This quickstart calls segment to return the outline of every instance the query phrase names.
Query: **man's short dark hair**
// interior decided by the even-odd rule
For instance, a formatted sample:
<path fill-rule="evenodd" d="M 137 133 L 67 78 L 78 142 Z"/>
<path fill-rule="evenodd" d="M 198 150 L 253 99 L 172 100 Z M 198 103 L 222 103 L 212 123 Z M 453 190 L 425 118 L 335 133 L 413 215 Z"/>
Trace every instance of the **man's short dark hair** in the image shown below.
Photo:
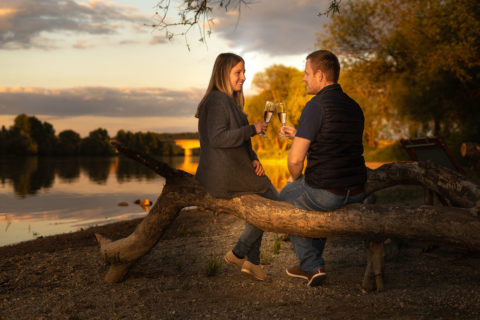
<path fill-rule="evenodd" d="M 318 50 L 311 53 L 307 56 L 307 60 L 310 59 L 310 64 L 314 73 L 320 70 L 326 75 L 327 81 L 337 83 L 339 78 L 340 70 L 340 65 L 337 57 L 331 52 L 327 50 Z"/>

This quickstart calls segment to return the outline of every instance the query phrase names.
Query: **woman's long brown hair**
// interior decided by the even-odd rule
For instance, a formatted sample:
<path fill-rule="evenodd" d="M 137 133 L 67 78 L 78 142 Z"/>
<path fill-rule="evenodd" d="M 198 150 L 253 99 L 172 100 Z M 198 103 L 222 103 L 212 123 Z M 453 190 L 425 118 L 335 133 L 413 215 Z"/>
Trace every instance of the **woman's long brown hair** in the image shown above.
<path fill-rule="evenodd" d="M 196 115 L 194 116 L 198 118 L 202 108 L 209 94 L 213 91 L 218 91 L 222 92 L 226 94 L 230 97 L 243 109 L 244 102 L 243 89 L 239 91 L 234 91 L 231 85 L 230 80 L 230 73 L 232 68 L 240 62 L 244 62 L 243 58 L 235 54 L 231 53 L 222 53 L 217 57 L 213 67 L 212 73 L 208 87 L 204 95 L 197 108 Z"/>

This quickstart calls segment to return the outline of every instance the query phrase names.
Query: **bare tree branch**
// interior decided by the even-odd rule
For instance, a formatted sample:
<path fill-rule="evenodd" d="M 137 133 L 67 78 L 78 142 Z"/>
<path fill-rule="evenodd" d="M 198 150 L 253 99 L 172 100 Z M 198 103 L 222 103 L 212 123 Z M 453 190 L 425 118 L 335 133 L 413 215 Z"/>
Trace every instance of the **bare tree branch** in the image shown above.
<path fill-rule="evenodd" d="M 340 6 L 341 0 L 332 0 L 330 3 L 329 7 L 326 11 L 318 13 L 318 16 L 320 16 L 324 15 L 328 17 L 331 15 L 338 14 L 340 11 Z"/>
<path fill-rule="evenodd" d="M 193 27 L 197 26 L 200 37 L 198 40 L 206 45 L 207 39 L 212 34 L 213 20 L 213 9 L 217 7 L 225 9 L 226 12 L 231 11 L 237 12 L 237 27 L 239 22 L 242 7 L 257 2 L 253 0 L 183 0 L 182 4 L 178 7 L 178 13 L 176 19 L 172 13 L 172 4 L 171 0 L 160 0 L 157 4 L 154 18 L 155 22 L 150 26 L 161 31 L 165 31 L 165 37 L 169 40 L 179 36 L 183 37 L 188 50 L 191 50 L 187 36 Z M 318 16 L 326 15 L 327 17 L 334 14 L 339 13 L 341 0 L 331 0 L 330 4 L 327 10 L 318 13 Z M 182 31 L 176 31 L 179 27 Z"/>
<path fill-rule="evenodd" d="M 200 37 L 199 41 L 206 44 L 206 39 L 211 35 L 213 24 L 213 18 L 212 13 L 214 7 L 224 8 L 226 12 L 231 10 L 236 11 L 240 14 L 241 8 L 251 2 L 247 0 L 184 0 L 179 8 L 178 17 L 174 19 L 171 14 L 172 4 L 170 0 L 160 0 L 156 6 L 157 10 L 154 17 L 156 22 L 150 26 L 161 31 L 165 31 L 166 38 L 170 40 L 178 36 L 183 36 L 187 47 L 190 51 L 190 47 L 187 36 L 193 27 L 197 26 Z M 176 32 L 177 27 L 183 27 L 183 31 Z"/>

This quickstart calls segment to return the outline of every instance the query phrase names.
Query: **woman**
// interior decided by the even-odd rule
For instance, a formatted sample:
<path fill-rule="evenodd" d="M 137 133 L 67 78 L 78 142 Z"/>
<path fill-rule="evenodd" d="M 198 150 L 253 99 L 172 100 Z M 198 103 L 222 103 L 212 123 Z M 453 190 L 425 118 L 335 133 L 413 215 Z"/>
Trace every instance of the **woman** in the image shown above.
<path fill-rule="evenodd" d="M 216 59 L 209 84 L 206 92 L 197 109 L 196 116 L 199 120 L 198 129 L 200 137 L 200 159 L 195 177 L 213 197 L 230 198 L 244 194 L 256 193 L 272 200 L 277 200 L 278 193 L 265 174 L 262 166 L 252 148 L 250 138 L 266 129 L 268 123 L 261 121 L 249 126 L 247 116 L 243 111 L 244 100 L 242 87 L 245 80 L 244 60 L 240 56 L 230 53 L 222 53 Z M 225 255 L 225 261 L 239 267 L 241 271 L 250 275 L 259 280 L 265 280 L 266 276 L 260 266 L 260 248 L 263 232 L 247 223 L 245 229 L 234 248 Z"/>

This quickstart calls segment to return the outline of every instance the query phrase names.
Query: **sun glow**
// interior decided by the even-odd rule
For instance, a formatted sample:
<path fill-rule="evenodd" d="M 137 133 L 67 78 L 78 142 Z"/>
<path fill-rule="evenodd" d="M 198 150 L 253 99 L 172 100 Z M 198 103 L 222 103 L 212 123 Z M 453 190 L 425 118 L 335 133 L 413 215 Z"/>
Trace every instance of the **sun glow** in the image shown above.
<path fill-rule="evenodd" d="M 4 17 L 15 14 L 15 13 L 19 11 L 18 9 L 8 8 L 0 8 L 0 17 Z"/>

